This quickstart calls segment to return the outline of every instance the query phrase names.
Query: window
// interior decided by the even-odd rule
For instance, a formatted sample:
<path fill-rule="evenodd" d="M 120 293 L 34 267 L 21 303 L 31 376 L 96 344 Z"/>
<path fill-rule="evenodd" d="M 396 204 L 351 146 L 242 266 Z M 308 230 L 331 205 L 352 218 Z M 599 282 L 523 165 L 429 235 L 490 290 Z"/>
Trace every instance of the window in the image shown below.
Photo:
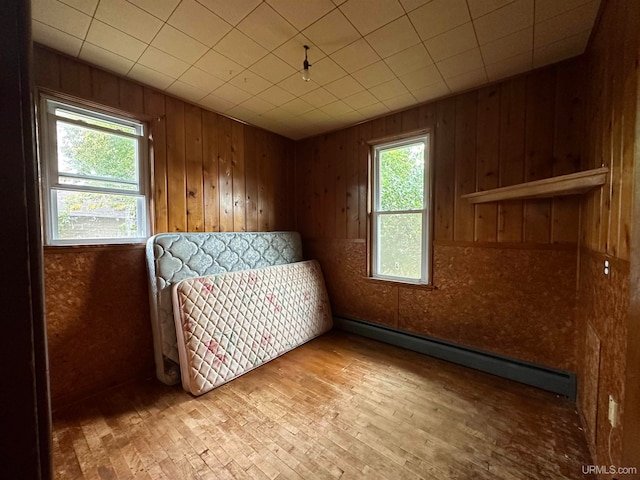
<path fill-rule="evenodd" d="M 371 219 L 372 245 L 372 277 L 415 283 L 429 284 L 430 280 L 430 181 L 429 134 L 377 145 L 373 148 L 372 185 L 372 214 Z"/>
<path fill-rule="evenodd" d="M 51 245 L 82 244 L 127 243 L 144 241 L 149 233 L 148 209 L 146 195 L 146 179 L 147 145 L 144 124 L 133 120 L 99 112 L 80 106 L 43 96 L 41 106 L 42 171 L 43 177 L 46 243 Z"/>

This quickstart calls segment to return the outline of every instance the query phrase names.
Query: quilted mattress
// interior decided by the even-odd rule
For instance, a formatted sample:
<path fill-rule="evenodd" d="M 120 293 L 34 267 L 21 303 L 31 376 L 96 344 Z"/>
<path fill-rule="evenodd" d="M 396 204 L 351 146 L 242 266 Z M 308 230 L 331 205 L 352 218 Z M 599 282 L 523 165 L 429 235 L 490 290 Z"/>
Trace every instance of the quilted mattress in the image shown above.
<path fill-rule="evenodd" d="M 149 290 L 151 317 L 157 378 L 168 385 L 179 384 L 180 377 L 178 364 L 179 360 L 171 299 L 171 286 L 177 282 L 187 278 L 263 267 L 294 262 L 302 260 L 302 250 L 299 234 L 295 232 L 212 232 L 208 233 L 166 233 L 155 235 L 148 240 L 146 253 L 149 276 Z"/>
<path fill-rule="evenodd" d="M 183 280 L 173 285 L 172 294 L 183 388 L 195 395 L 200 395 L 247 372 L 328 331 L 332 326 L 332 316 L 320 266 L 315 260 Z"/>

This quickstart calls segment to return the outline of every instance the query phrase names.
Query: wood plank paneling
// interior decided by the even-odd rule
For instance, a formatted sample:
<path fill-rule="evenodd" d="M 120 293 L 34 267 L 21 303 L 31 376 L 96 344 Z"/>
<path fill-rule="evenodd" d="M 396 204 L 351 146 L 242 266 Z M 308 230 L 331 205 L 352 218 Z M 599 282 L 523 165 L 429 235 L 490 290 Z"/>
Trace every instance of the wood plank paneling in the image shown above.
<path fill-rule="evenodd" d="M 505 82 L 501 86 L 500 141 L 500 163 L 499 186 L 504 187 L 524 182 L 526 90 L 526 78 L 522 77 Z M 517 200 L 498 203 L 498 242 L 521 242 L 523 235 L 523 201 Z"/>
<path fill-rule="evenodd" d="M 359 188 L 358 141 L 358 126 L 348 128 L 346 142 L 347 142 L 344 161 L 347 165 L 346 178 L 346 191 L 347 227 L 347 238 L 359 238 L 359 224 L 360 220 L 359 205 Z"/>
<path fill-rule="evenodd" d="M 476 150 L 476 191 L 482 191 L 497 188 L 499 184 L 500 137 L 500 91 L 499 86 L 484 87 L 478 91 Z M 492 203 L 476 205 L 474 239 L 476 241 L 497 241 L 497 203 Z"/>
<path fill-rule="evenodd" d="M 145 110 L 151 117 L 150 123 L 151 149 L 150 151 L 151 159 L 150 163 L 153 170 L 151 179 L 153 184 L 152 197 L 152 203 L 154 206 L 154 233 L 164 232 L 168 231 L 168 202 L 167 198 L 168 188 L 167 184 L 166 133 L 165 96 L 149 88 L 145 88 L 144 94 Z"/>
<path fill-rule="evenodd" d="M 525 181 L 539 180 L 552 176 L 553 170 L 554 117 L 555 87 L 555 69 L 543 69 L 527 77 L 526 136 Z M 530 200 L 525 202 L 525 212 L 524 237 L 525 241 L 537 243 L 548 243 L 550 239 L 550 199 Z"/>
<path fill-rule="evenodd" d="M 455 194 L 454 217 L 454 241 L 473 241 L 475 226 L 475 207 L 465 199 L 459 198 L 463 194 L 475 192 L 476 158 L 477 92 L 471 92 L 456 97 L 455 150 Z"/>
<path fill-rule="evenodd" d="M 220 210 L 219 215 L 219 222 L 220 231 L 233 231 L 233 178 L 232 155 L 232 119 L 220 116 L 218 118 L 218 170 L 219 206 Z"/>
<path fill-rule="evenodd" d="M 185 154 L 185 102 L 167 96 L 165 107 L 166 111 L 167 147 L 167 181 L 168 203 L 168 225 L 169 231 L 187 231 L 186 173 Z"/>
<path fill-rule="evenodd" d="M 186 170 L 187 226 L 187 231 L 194 232 L 199 232 L 204 231 L 204 208 L 203 185 L 203 153 L 202 130 L 202 112 L 200 108 L 192 105 L 186 105 L 185 112 L 185 148 Z"/>
<path fill-rule="evenodd" d="M 434 240 L 454 241 L 454 216 L 455 194 L 454 186 L 455 172 L 455 128 L 456 106 L 455 97 L 437 103 L 437 124 L 436 135 L 432 135 L 431 139 L 435 144 L 435 157 L 432 161 L 434 165 L 434 236 Z"/>
<path fill-rule="evenodd" d="M 205 231 L 219 231 L 219 202 L 218 179 L 218 144 L 217 127 L 218 115 L 212 112 L 206 111 L 202 111 L 203 133 L 203 189 L 204 211 L 204 223 Z"/>
<path fill-rule="evenodd" d="M 231 159 L 233 180 L 232 181 L 232 190 L 233 228 L 234 231 L 246 231 L 246 217 L 245 212 L 246 206 L 245 202 L 246 188 L 244 138 L 244 125 L 238 122 L 232 122 L 231 138 L 232 142 L 231 149 Z"/>
<path fill-rule="evenodd" d="M 257 162 L 255 128 L 247 125 L 245 128 L 244 140 L 245 176 L 246 180 L 245 187 L 245 207 L 246 213 L 245 218 L 247 231 L 258 231 L 258 203 L 257 205 L 258 191 Z"/>

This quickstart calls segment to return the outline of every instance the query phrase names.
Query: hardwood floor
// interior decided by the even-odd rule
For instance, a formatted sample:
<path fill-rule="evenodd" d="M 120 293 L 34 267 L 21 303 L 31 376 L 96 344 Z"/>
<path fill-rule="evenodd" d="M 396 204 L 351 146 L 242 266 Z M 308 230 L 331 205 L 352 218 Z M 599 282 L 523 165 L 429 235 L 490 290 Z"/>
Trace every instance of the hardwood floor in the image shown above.
<path fill-rule="evenodd" d="M 124 386 L 55 414 L 53 441 L 56 478 L 63 479 L 201 479 L 456 479 L 583 479 L 582 465 L 591 463 L 574 404 L 556 395 L 363 338 L 333 331 L 197 399 L 179 389 L 164 386 L 155 380 Z"/>

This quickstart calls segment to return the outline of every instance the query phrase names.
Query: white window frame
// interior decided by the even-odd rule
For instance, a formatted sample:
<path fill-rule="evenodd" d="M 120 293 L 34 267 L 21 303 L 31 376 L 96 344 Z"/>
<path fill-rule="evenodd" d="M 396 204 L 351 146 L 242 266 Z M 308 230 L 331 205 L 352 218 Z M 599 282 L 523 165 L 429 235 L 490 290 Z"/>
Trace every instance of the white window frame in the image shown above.
<path fill-rule="evenodd" d="M 432 203 L 431 199 L 432 167 L 431 135 L 429 131 L 382 143 L 375 143 L 372 147 L 372 164 L 371 173 L 372 179 L 371 184 L 372 188 L 371 201 L 371 254 L 370 269 L 372 278 L 397 282 L 427 285 L 431 285 L 432 277 L 431 273 L 432 265 Z M 424 143 L 424 172 L 423 209 L 398 211 L 386 210 L 380 210 L 380 152 L 396 148 L 417 144 Z M 381 216 L 388 214 L 422 214 L 421 263 L 421 278 L 410 278 L 398 276 L 386 275 L 379 273 L 380 267 L 379 242 L 379 224 Z"/>
<path fill-rule="evenodd" d="M 41 180 L 43 192 L 43 201 L 45 244 L 57 246 L 68 245 L 95 245 L 144 243 L 151 234 L 149 199 L 148 194 L 149 177 L 148 170 L 149 161 L 148 128 L 145 123 L 128 117 L 100 110 L 95 107 L 45 94 L 40 94 L 39 134 L 41 157 Z M 137 175 L 136 190 L 127 190 L 115 188 L 77 185 L 60 183 L 58 174 L 57 141 L 56 121 L 59 117 L 66 123 L 74 124 L 81 127 L 134 139 L 137 144 Z M 137 197 L 139 215 L 138 219 L 138 231 L 143 232 L 144 236 L 117 238 L 86 238 L 64 239 L 58 238 L 57 203 L 57 191 L 90 192 L 124 195 Z M 55 114 L 56 107 L 70 112 L 134 128 L 136 133 L 117 131 L 78 120 L 61 117 Z M 108 180 L 101 177 L 93 177 L 89 175 L 78 175 L 78 178 L 85 178 L 89 180 Z M 128 183 L 114 180 L 113 183 Z"/>

